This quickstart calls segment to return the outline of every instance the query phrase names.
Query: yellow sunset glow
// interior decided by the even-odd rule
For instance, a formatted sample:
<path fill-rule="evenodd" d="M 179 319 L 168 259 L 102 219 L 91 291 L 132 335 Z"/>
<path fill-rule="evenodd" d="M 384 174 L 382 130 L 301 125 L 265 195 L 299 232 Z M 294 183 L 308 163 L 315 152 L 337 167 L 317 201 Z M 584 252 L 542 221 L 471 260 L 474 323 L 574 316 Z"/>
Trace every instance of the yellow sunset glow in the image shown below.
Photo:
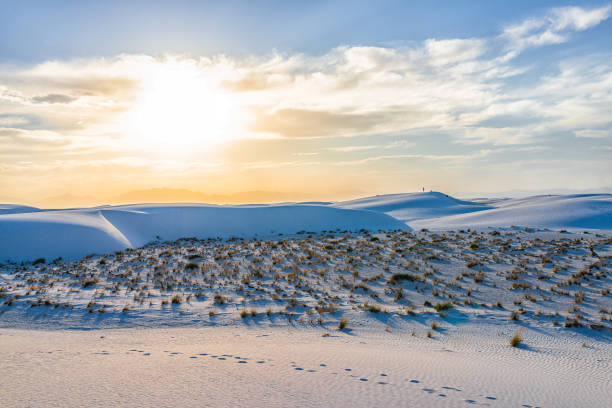
<path fill-rule="evenodd" d="M 210 78 L 206 78 L 192 65 L 170 61 L 156 66 L 154 72 L 148 74 L 142 79 L 140 92 L 132 108 L 122 117 L 121 124 L 122 131 L 128 142 L 146 150 L 167 153 L 181 153 L 195 149 L 208 148 L 230 138 L 239 124 L 239 113 L 230 95 L 220 90 Z"/>

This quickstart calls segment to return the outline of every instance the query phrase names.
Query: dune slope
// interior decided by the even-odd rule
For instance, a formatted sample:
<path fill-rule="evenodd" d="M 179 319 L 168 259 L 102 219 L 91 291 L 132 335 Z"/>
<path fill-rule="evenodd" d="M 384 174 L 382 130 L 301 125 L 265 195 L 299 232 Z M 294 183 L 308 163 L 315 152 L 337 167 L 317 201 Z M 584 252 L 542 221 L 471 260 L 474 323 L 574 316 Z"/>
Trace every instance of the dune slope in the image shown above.
<path fill-rule="evenodd" d="M 612 194 L 582 194 L 580 195 L 548 196 L 537 196 L 503 201 L 494 208 L 474 213 L 450 215 L 436 219 L 418 220 L 409 223 L 413 228 L 447 229 L 470 228 L 505 227 L 516 226 L 561 229 L 593 229 L 612 230 Z"/>
<path fill-rule="evenodd" d="M 293 234 L 301 231 L 318 232 L 325 230 L 350 230 L 409 229 L 405 224 L 385 214 L 313 205 L 239 206 L 193 205 L 138 205 L 68 210 L 45 211 L 0 215 L 0 261 L 14 261 L 31 260 L 41 257 L 48 259 L 62 258 L 73 259 L 93 253 L 107 253 L 130 247 L 138 247 L 157 239 L 174 240 L 185 237 L 194 237 L 198 238 L 271 236 L 281 234 Z"/>
<path fill-rule="evenodd" d="M 459 200 L 445 194 L 438 192 L 429 192 L 425 193 L 417 193 L 395 194 L 380 195 L 336 203 L 333 206 L 340 208 L 356 209 L 367 210 L 386 213 L 400 220 L 407 222 L 414 220 L 434 218 L 448 215 L 469 213 L 494 208 L 488 205 L 467 201 Z"/>

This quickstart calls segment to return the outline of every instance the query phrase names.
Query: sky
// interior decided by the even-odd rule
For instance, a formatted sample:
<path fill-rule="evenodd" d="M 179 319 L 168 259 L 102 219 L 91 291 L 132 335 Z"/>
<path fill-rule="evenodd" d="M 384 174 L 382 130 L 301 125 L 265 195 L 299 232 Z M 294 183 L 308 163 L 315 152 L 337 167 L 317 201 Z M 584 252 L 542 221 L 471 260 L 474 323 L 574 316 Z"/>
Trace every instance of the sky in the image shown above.
<path fill-rule="evenodd" d="M 432 190 L 460 196 L 516 191 L 548 192 L 552 190 L 601 191 L 612 188 L 612 5 L 606 2 L 518 1 L 223 1 L 23 1 L 0 1 L 0 201 L 42 206 L 117 203 L 128 194 L 130 200 L 155 200 L 150 191 L 165 191 L 163 201 L 181 200 L 187 190 L 224 198 L 240 192 L 266 192 L 275 194 L 245 195 L 250 199 L 336 200 L 376 194 Z"/>

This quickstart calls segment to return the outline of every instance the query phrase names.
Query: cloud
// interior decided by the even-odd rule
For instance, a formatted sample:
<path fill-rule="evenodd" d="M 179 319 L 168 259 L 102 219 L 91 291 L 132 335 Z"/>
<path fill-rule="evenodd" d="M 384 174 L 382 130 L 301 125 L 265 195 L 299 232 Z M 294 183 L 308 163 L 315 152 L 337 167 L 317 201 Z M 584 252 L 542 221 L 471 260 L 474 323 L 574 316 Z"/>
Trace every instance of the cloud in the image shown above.
<path fill-rule="evenodd" d="M 588 9 L 577 7 L 565 7 L 552 9 L 545 15 L 541 17 L 528 19 L 518 24 L 509 26 L 503 30 L 502 38 L 508 42 L 508 46 L 511 50 L 509 56 L 513 57 L 526 48 L 562 43 L 568 41 L 571 32 L 582 31 L 594 27 L 610 17 L 612 6 L 606 6 L 597 8 Z"/>
<path fill-rule="evenodd" d="M 67 95 L 59 94 L 46 94 L 48 95 L 36 96 L 31 98 L 31 102 L 36 103 L 61 104 L 67 104 L 78 99 Z"/>
<path fill-rule="evenodd" d="M 128 55 L 46 62 L 28 67 L 0 67 L 0 162 L 4 171 L 47 177 L 62 168 L 73 170 L 73 178 L 86 179 L 92 167 L 101 175 L 114 172 L 115 180 L 124 180 L 133 169 L 169 179 L 169 175 L 200 174 L 213 171 L 244 172 L 253 169 L 270 169 L 269 173 L 295 180 L 298 171 L 320 169 L 325 165 L 368 165 L 373 172 L 376 166 L 407 168 L 413 163 L 440 167 L 478 165 L 493 158 L 503 164 L 520 153 L 535 153 L 551 148 L 558 140 L 591 143 L 593 138 L 610 139 L 612 95 L 612 56 L 606 48 L 597 55 L 576 55 L 555 60 L 537 60 L 526 66 L 516 56 L 528 49 L 567 42 L 576 32 L 588 30 L 610 17 L 611 7 L 587 8 L 569 7 L 552 9 L 542 15 L 506 27 L 500 34 L 485 38 L 433 38 L 403 46 L 339 46 L 319 55 L 280 53 L 244 58 Z M 164 78 L 184 78 L 186 72 L 211 92 L 209 107 L 191 104 L 208 98 L 182 98 L 170 92 L 174 104 L 196 114 L 195 123 L 206 120 L 218 96 L 231 105 L 231 121 L 242 125 L 225 131 L 238 134 L 228 152 L 247 140 L 251 150 L 242 153 L 239 160 L 219 148 L 219 157 L 201 157 L 210 146 L 196 138 L 183 141 L 189 148 L 184 160 L 178 160 L 165 150 L 155 154 L 145 151 L 152 138 L 135 138 L 129 145 L 130 129 L 122 120 Z M 171 148 L 182 124 L 168 119 L 167 134 L 156 142 Z M 227 159 L 236 165 L 229 169 L 222 164 Z M 199 152 L 191 143 L 204 146 Z M 331 162 L 342 156 L 343 162 Z"/>
<path fill-rule="evenodd" d="M 256 119 L 251 125 L 250 129 L 255 132 L 272 133 L 291 138 L 311 138 L 337 136 L 346 136 L 383 131 L 397 121 L 416 120 L 422 115 L 418 112 L 408 112 L 404 110 L 385 110 L 370 112 L 338 112 L 332 111 L 288 108 L 269 112 L 257 113 Z"/>
<path fill-rule="evenodd" d="M 612 130 L 589 129 L 586 129 L 582 130 L 578 130 L 574 131 L 574 132 L 577 137 L 584 138 L 610 138 L 612 135 Z"/>

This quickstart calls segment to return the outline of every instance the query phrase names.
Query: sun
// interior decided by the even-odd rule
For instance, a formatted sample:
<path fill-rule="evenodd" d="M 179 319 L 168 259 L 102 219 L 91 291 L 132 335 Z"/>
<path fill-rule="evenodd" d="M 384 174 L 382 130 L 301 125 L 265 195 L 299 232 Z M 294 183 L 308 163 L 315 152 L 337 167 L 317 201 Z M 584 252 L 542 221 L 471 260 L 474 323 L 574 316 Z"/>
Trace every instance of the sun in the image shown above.
<path fill-rule="evenodd" d="M 128 110 L 121 120 L 124 135 L 130 143 L 147 150 L 166 154 L 190 152 L 204 148 L 210 148 L 230 138 L 238 121 L 238 113 L 231 95 L 221 89 L 213 79 L 203 74 L 196 66 L 178 61 L 168 61 L 154 65 L 141 81 L 141 88 L 132 108 Z"/>

